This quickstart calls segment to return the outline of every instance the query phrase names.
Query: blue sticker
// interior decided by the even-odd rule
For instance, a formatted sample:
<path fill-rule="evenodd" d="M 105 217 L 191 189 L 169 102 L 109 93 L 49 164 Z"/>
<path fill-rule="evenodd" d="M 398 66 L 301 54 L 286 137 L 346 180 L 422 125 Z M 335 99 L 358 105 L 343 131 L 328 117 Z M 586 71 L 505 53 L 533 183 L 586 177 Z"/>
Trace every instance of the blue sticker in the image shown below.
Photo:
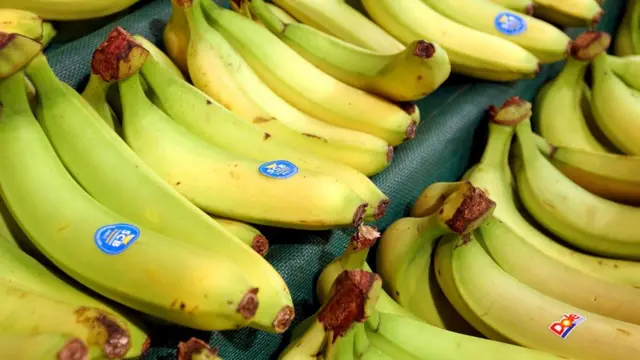
<path fill-rule="evenodd" d="M 495 25 L 498 30 L 499 31 L 507 35 L 517 35 L 522 33 L 527 30 L 527 25 L 525 20 L 517 14 L 509 12 L 501 12 L 496 16 L 495 21 Z"/>
<path fill-rule="evenodd" d="M 294 164 L 288 161 L 284 160 L 275 160 L 262 164 L 259 168 L 260 173 L 264 175 L 272 178 L 281 179 L 286 179 L 291 177 L 298 173 L 298 167 Z"/>
<path fill-rule="evenodd" d="M 137 239 L 140 235 L 140 230 L 136 227 L 129 224 L 122 223 L 118 224 L 107 225 L 98 229 L 94 235 L 94 239 L 97 246 L 100 250 L 110 255 L 116 255 L 121 253 L 131 246 Z"/>

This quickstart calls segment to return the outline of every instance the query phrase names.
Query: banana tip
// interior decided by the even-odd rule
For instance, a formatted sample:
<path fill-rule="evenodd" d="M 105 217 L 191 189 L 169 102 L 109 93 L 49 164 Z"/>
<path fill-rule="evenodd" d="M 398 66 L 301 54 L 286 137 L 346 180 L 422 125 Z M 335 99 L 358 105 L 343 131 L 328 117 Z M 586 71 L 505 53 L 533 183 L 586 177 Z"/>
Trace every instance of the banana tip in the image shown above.
<path fill-rule="evenodd" d="M 469 183 L 470 186 L 468 191 L 464 194 L 464 198 L 453 214 L 451 218 L 446 221 L 446 223 L 453 232 L 460 234 L 464 234 L 473 229 L 473 225 L 485 217 L 492 211 L 496 204 L 487 195 L 484 191 L 479 188 L 475 187 Z"/>
<path fill-rule="evenodd" d="M 63 346 L 63 347 L 58 353 L 56 359 L 61 360 L 84 360 L 88 359 L 88 347 L 82 340 L 77 338 L 73 338 Z"/>
<path fill-rule="evenodd" d="M 386 213 L 386 211 L 391 200 L 387 199 L 383 199 L 383 200 L 379 202 L 374 213 L 374 219 L 377 220 L 383 217 Z"/>
<path fill-rule="evenodd" d="M 393 146 L 388 146 L 386 157 L 387 162 L 390 163 L 392 160 L 394 156 L 394 150 Z"/>
<path fill-rule="evenodd" d="M 406 130 L 406 140 L 413 139 L 415 136 L 418 123 L 415 121 L 411 121 L 409 125 Z M 414 106 L 416 105 L 411 104 Z"/>
<path fill-rule="evenodd" d="M 428 42 L 424 40 L 419 40 L 416 44 L 414 51 L 414 55 L 424 59 L 427 59 L 432 58 L 436 51 L 436 47 L 433 44 Z"/>
<path fill-rule="evenodd" d="M 257 295 L 258 293 L 258 288 L 253 288 L 248 291 L 242 299 L 237 307 L 237 311 L 244 319 L 248 320 L 254 317 L 256 312 L 258 308 L 259 303 Z"/>
<path fill-rule="evenodd" d="M 352 225 L 355 227 L 359 226 L 364 220 L 365 215 L 368 205 L 367 203 L 363 203 L 357 207 L 353 217 L 353 220 Z"/>
<path fill-rule="evenodd" d="M 252 245 L 253 250 L 259 254 L 264 257 L 267 254 L 269 246 L 269 242 L 267 238 L 263 235 L 262 234 L 258 234 L 253 238 Z"/>
<path fill-rule="evenodd" d="M 211 358 L 215 358 L 218 353 L 218 347 L 211 348 L 208 344 L 201 340 L 193 337 L 187 341 L 178 343 L 178 349 L 177 360 L 190 360 L 197 355 L 204 354 L 210 355 Z"/>
<path fill-rule="evenodd" d="M 295 309 L 291 306 L 287 305 L 279 312 L 273 324 L 275 330 L 279 333 L 283 333 L 289 328 L 295 317 Z"/>
<path fill-rule="evenodd" d="M 378 232 L 376 227 L 369 226 L 365 225 L 361 225 L 356 232 L 350 239 L 350 246 L 352 246 L 355 251 L 358 251 L 372 247 L 375 243 L 381 236 L 380 232 Z"/>

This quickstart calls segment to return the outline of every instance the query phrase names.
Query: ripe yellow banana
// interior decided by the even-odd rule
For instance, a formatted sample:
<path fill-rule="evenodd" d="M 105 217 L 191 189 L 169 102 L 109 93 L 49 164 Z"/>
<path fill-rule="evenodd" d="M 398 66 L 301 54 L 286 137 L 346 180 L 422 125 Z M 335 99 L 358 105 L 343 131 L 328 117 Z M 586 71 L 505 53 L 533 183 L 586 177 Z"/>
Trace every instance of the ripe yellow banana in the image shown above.
<path fill-rule="evenodd" d="M 8 8 L 0 8 L 0 32 L 11 33 L 16 33 L 32 39 L 40 41 L 43 36 L 43 19 L 33 12 Z"/>
<path fill-rule="evenodd" d="M 26 10 L 37 14 L 48 20 L 59 20 L 64 21 L 90 19 L 110 15 L 125 9 L 135 4 L 138 0 L 109 0 L 95 1 L 73 0 L 41 0 L 35 1 L 13 0 L 3 0 L 3 7 Z"/>
<path fill-rule="evenodd" d="M 367 11 L 376 22 L 406 45 L 416 40 L 423 39 L 439 44 L 446 50 L 451 62 L 453 71 L 467 75 L 484 79 L 498 81 L 510 81 L 533 77 L 539 72 L 539 62 L 535 56 L 521 47 L 507 40 L 467 27 L 445 17 L 428 6 L 421 0 L 361 0 Z"/>
<path fill-rule="evenodd" d="M 42 44 L 27 37 L 16 33 L 7 33 L 0 31 L 0 79 L 8 77 L 25 66 L 27 64 L 42 50 Z"/>
<path fill-rule="evenodd" d="M 291 297 L 282 277 L 258 254 L 232 235 L 177 192 L 142 161 L 126 144 L 123 140 L 108 127 L 77 93 L 66 91 L 49 67 L 44 57 L 40 57 L 29 65 L 27 72 L 39 91 L 42 109 L 38 117 L 57 153 L 78 182 L 97 200 L 106 207 L 139 224 L 171 238 L 179 240 L 190 248 L 205 250 L 201 256 L 221 256 L 235 263 L 237 273 L 229 276 L 245 279 L 236 286 L 248 283 L 261 291 L 258 296 L 261 306 L 251 324 L 272 331 L 284 331 L 292 319 L 293 310 Z M 121 44 L 121 48 L 115 47 L 110 55 L 126 63 L 135 64 L 138 60 L 129 58 L 138 54 L 139 45 L 120 29 L 116 29 L 114 33 L 121 33 L 119 37 L 109 36 L 110 41 Z M 165 70 L 170 78 L 182 83 L 188 84 Z M 127 175 L 113 177 L 113 169 Z M 118 67 L 122 64 L 110 61 L 111 66 Z M 136 69 L 124 67 L 127 73 Z M 194 306 L 185 301 L 188 306 Z"/>
<path fill-rule="evenodd" d="M 198 0 L 183 2 L 185 14 L 191 30 L 188 59 L 191 78 L 195 86 L 246 121 L 261 128 L 266 132 L 281 138 L 292 147 L 309 154 L 345 164 L 367 175 L 373 175 L 380 172 L 388 166 L 392 158 L 393 149 L 383 140 L 366 133 L 343 128 L 329 124 L 305 114 L 274 93 L 258 76 L 232 46 L 214 29 L 207 23 Z"/>
<path fill-rule="evenodd" d="M 156 105 L 162 109 L 175 121 L 188 129 L 195 135 L 219 148 L 238 155 L 260 161 L 286 160 L 292 162 L 298 167 L 332 176 L 351 188 L 370 205 L 367 213 L 368 217 L 379 218 L 384 215 L 389 200 L 367 177 L 353 169 L 341 164 L 299 153 L 277 137 L 261 130 L 260 128 L 241 119 L 206 95 L 189 84 L 170 75 L 153 58 L 149 58 L 142 68 L 142 74 L 156 96 Z"/>
<path fill-rule="evenodd" d="M 492 212 L 495 205 L 483 192 L 468 183 L 447 197 L 439 210 L 422 218 L 403 218 L 395 222 L 384 232 L 377 251 L 377 270 L 384 280 L 385 288 L 398 303 L 426 322 L 438 327 L 462 333 L 475 334 L 474 330 L 464 321 L 447 300 L 436 284 L 436 279 L 431 260 L 432 252 L 438 239 L 445 234 L 456 233 L 462 234 L 471 231 Z"/>
<path fill-rule="evenodd" d="M 148 100 L 142 88 L 139 75 L 135 74 L 118 83 L 123 107 L 124 138 L 133 151 L 152 169 L 178 192 L 202 209 L 211 214 L 264 225 L 304 229 L 326 229 L 356 225 L 362 221 L 367 204 L 349 187 L 326 175 L 302 169 L 298 173 L 287 179 L 274 179 L 261 174 L 257 169 L 261 167 L 261 162 L 246 158 L 221 150 L 201 139 L 176 123 Z"/>
<path fill-rule="evenodd" d="M 417 121 L 410 115 L 418 112 L 417 106 L 411 104 L 405 109 L 392 103 L 340 82 L 317 68 L 290 48 L 267 29 L 255 23 L 248 18 L 232 11 L 219 7 L 213 2 L 206 1 L 202 3 L 211 25 L 223 35 L 270 88 L 284 99 L 304 112 L 326 122 L 342 127 L 369 133 L 383 139 L 394 146 L 415 136 Z"/>
<path fill-rule="evenodd" d="M 3 199 L 25 232 L 41 252 L 57 266 L 80 283 L 109 298 L 141 311 L 165 320 L 200 329 L 231 329 L 246 324 L 257 308 L 256 289 L 250 287 L 241 269 L 223 255 L 207 253 L 189 244 L 160 235 L 106 208 L 91 197 L 76 183 L 57 156 L 42 129 L 33 116 L 29 107 L 24 86 L 24 74 L 19 72 L 0 83 L 0 101 L 3 105 L 0 124 L 0 167 L 6 171 L 0 172 L 0 187 Z M 59 84 L 53 73 L 42 69 L 47 60 L 40 54 L 30 65 L 29 75 L 38 88 L 47 85 L 47 91 L 39 91 L 45 114 L 58 113 L 55 121 L 72 118 L 78 119 L 81 127 L 90 127 L 95 123 L 107 127 L 99 118 L 82 117 L 84 111 L 72 104 L 77 101 L 62 90 L 56 90 L 52 83 Z M 89 137 L 78 136 L 87 142 L 80 152 L 90 152 L 92 142 Z M 115 275 L 112 269 L 129 269 Z M 94 150 L 101 153 L 106 149 L 98 147 Z M 87 169 L 96 168 L 97 161 Z M 131 206 L 132 202 L 125 202 L 125 207 Z"/>
<path fill-rule="evenodd" d="M 535 6 L 532 0 L 489 0 L 492 2 L 518 12 L 529 15 L 533 15 L 535 10 Z"/>
<path fill-rule="evenodd" d="M 596 25 L 604 12 L 600 6 L 597 0 L 533 0 L 535 7 L 535 15 L 538 17 L 559 25 L 577 27 Z"/>
<path fill-rule="evenodd" d="M 564 32 L 552 25 L 528 15 L 516 15 L 505 7 L 495 4 L 488 0 L 469 0 L 465 1 L 453 0 L 422 0 L 435 11 L 463 25 L 510 41 L 521 46 L 535 55 L 542 64 L 551 63 L 565 58 L 569 52 L 571 40 Z"/>
<path fill-rule="evenodd" d="M 163 31 L 163 41 L 168 55 L 185 76 L 189 74 L 187 58 L 188 48 L 190 39 L 189 36 L 189 30 L 186 18 L 184 14 L 181 10 L 180 0 L 171 0 L 172 9 L 170 17 Z"/>
<path fill-rule="evenodd" d="M 6 333 L 0 334 L 0 358 L 4 359 L 21 360 L 88 360 L 89 353 L 87 344 L 79 338 L 66 334 L 51 332 L 32 335 Z"/>
<path fill-rule="evenodd" d="M 403 50 L 404 46 L 372 21 L 347 4 L 344 0 L 273 0 L 276 4 L 288 12 L 301 22 L 359 47 L 385 54 L 392 54 Z"/>
<path fill-rule="evenodd" d="M 471 233 L 460 237 L 444 238 L 438 247 L 450 247 L 451 269 L 456 285 L 466 304 L 487 324 L 517 344 L 563 357 L 590 360 L 635 360 L 640 350 L 640 326 L 605 317 L 565 303 L 543 294 L 519 282 L 498 266 Z"/>
<path fill-rule="evenodd" d="M 304 24 L 284 24 L 269 9 L 263 0 L 251 0 L 252 11 L 273 33 L 306 59 L 324 72 L 349 85 L 381 96 L 394 101 L 408 101 L 420 99 L 434 91 L 448 78 L 451 68 L 446 51 L 437 45 L 421 40 L 414 41 L 402 51 L 391 54 L 384 54 L 363 49 Z"/>
<path fill-rule="evenodd" d="M 180 78 L 184 80 L 184 76 L 180 70 L 177 66 L 171 59 L 170 57 L 161 50 L 154 44 L 142 36 L 140 35 L 133 35 L 133 39 L 139 43 L 148 51 L 150 56 L 152 56 L 175 75 Z"/>
<path fill-rule="evenodd" d="M 269 241 L 259 230 L 252 226 L 236 220 L 215 217 L 214 220 L 218 223 L 233 235 L 246 244 L 263 257 L 267 254 L 269 246 Z"/>
<path fill-rule="evenodd" d="M 610 42 L 610 36 L 603 32 L 585 32 L 578 37 L 572 47 L 572 55 L 565 63 L 564 67 L 557 77 L 546 86 L 544 90 L 540 91 L 535 101 L 535 124 L 539 133 L 554 145 L 603 153 L 608 152 L 606 147 L 600 143 L 592 133 L 586 120 L 582 109 L 583 87 L 584 76 L 591 59 L 605 51 Z"/>

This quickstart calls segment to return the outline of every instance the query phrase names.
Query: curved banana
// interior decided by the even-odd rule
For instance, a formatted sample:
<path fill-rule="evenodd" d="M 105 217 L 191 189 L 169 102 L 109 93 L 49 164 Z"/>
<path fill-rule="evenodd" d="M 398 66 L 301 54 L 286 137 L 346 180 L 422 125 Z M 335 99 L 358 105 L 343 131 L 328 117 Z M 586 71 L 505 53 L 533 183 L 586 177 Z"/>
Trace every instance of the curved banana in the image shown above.
<path fill-rule="evenodd" d="M 269 246 L 269 241 L 260 231 L 252 226 L 236 220 L 214 217 L 214 220 L 233 235 L 246 244 L 263 257 L 267 254 Z"/>
<path fill-rule="evenodd" d="M 181 8 L 181 0 L 171 0 L 172 12 L 163 32 L 163 42 L 167 52 L 167 55 L 172 59 L 174 64 L 179 68 L 184 75 L 188 75 L 189 72 L 188 67 L 187 56 L 190 38 L 189 30 L 186 18 Z"/>
<path fill-rule="evenodd" d="M 606 50 L 610 41 L 610 36 L 603 32 L 585 32 L 578 37 L 572 47 L 572 56 L 566 61 L 562 70 L 555 79 L 550 82 L 538 95 L 535 100 L 534 124 L 541 135 L 554 145 L 604 153 L 609 152 L 607 148 L 599 142 L 592 133 L 586 120 L 582 109 L 583 87 L 584 76 L 591 59 Z"/>
<path fill-rule="evenodd" d="M 21 69 L 33 59 L 42 49 L 42 44 L 34 40 L 22 35 L 14 33 L 7 33 L 0 31 L 0 80 L 4 78 L 8 77 Z"/>
<path fill-rule="evenodd" d="M 437 45 L 421 40 L 414 41 L 402 51 L 392 54 L 383 54 L 360 48 L 305 24 L 284 24 L 267 8 L 264 0 L 252 0 L 252 11 L 275 35 L 314 65 L 326 73 L 349 85 L 394 101 L 408 101 L 420 99 L 434 91 L 448 78 L 451 68 L 446 52 Z"/>
<path fill-rule="evenodd" d="M 260 162 L 220 150 L 190 132 L 176 123 L 146 98 L 138 73 L 118 83 L 123 107 L 124 138 L 133 151 L 154 171 L 179 193 L 203 210 L 212 214 L 264 225 L 303 229 L 326 229 L 349 226 L 357 226 L 363 219 L 366 203 L 347 186 L 328 176 L 303 169 L 293 176 L 285 180 L 270 178 L 255 170 L 261 167 Z"/>
<path fill-rule="evenodd" d="M 359 47 L 385 54 L 393 54 L 403 50 L 404 46 L 381 28 L 375 23 L 353 8 L 343 0 L 274 0 L 273 2 L 288 12 L 301 22 Z"/>
<path fill-rule="evenodd" d="M 0 188 L 2 197 L 30 239 L 45 256 L 71 277 L 102 295 L 135 309 L 168 321 L 200 329 L 232 329 L 245 324 L 255 312 L 257 306 L 256 289 L 250 287 L 239 267 L 221 255 L 206 253 L 195 247 L 153 232 L 108 209 L 96 201 L 78 185 L 64 167 L 40 126 L 33 116 L 26 97 L 23 74 L 19 72 L 0 84 L 0 101 L 3 105 L 0 124 L 0 153 L 8 155 L 0 157 Z M 92 123 L 105 125 L 99 118 L 77 118 L 83 113 L 64 101 L 57 102 L 67 95 L 51 88 L 39 92 L 44 107 L 70 113 L 84 126 L 90 127 Z M 59 82 L 53 74 L 39 69 L 47 60 L 41 55 L 31 63 L 30 77 L 40 89 L 43 82 Z M 132 271 L 111 276 L 113 269 L 124 268 Z M 85 152 L 91 147 L 85 147 L 81 150 Z"/>
<path fill-rule="evenodd" d="M 43 22 L 43 35 L 41 41 L 42 45 L 43 43 L 43 48 L 46 48 L 53 40 L 57 35 L 57 30 L 52 26 L 54 25 L 50 22 Z"/>
<path fill-rule="evenodd" d="M 9 33 L 16 33 L 32 39 L 40 41 L 43 36 L 43 19 L 33 12 L 8 8 L 0 8 L 0 32 Z"/>
<path fill-rule="evenodd" d="M 583 254 L 565 247 L 543 234 L 530 224 L 520 213 L 515 203 L 510 172 L 508 167 L 509 149 L 514 131 L 512 127 L 507 125 L 512 124 L 513 116 L 505 116 L 499 113 L 491 122 L 489 126 L 489 139 L 480 163 L 470 172 L 468 179 L 475 186 L 485 190 L 498 205 L 492 215 L 504 223 L 522 239 L 526 241 L 529 245 L 566 268 L 575 269 L 582 280 L 573 279 L 569 281 L 601 283 L 603 280 L 611 283 L 629 285 L 635 287 L 640 287 L 640 264 L 636 262 L 610 259 Z M 412 216 L 424 216 L 430 214 L 419 207 L 417 202 L 412 212 Z M 421 197 L 438 199 L 439 195 L 429 190 L 433 185 L 426 189 Z"/>
<path fill-rule="evenodd" d="M 533 0 L 535 7 L 535 16 L 559 25 L 575 27 L 594 26 L 599 22 L 601 17 L 604 12 L 597 0 Z"/>
<path fill-rule="evenodd" d="M 511 42 L 489 34 L 467 27 L 445 17 L 428 6 L 421 0 L 361 0 L 367 11 L 376 22 L 406 45 L 416 40 L 423 39 L 436 43 L 445 49 L 450 59 L 453 71 L 482 79 L 500 81 L 510 81 L 533 77 L 539 72 L 539 62 L 535 56 L 521 47 Z"/>
<path fill-rule="evenodd" d="M 343 128 L 329 124 L 309 116 L 291 105 L 272 91 L 258 76 L 247 63 L 220 34 L 207 23 L 198 0 L 183 2 L 185 14 L 191 31 L 188 58 L 191 78 L 195 86 L 246 121 L 259 127 L 270 134 L 280 137 L 292 147 L 309 154 L 347 165 L 367 175 L 373 175 L 380 172 L 388 166 L 392 158 L 392 148 L 383 140 L 366 133 Z"/>
<path fill-rule="evenodd" d="M 499 5 L 512 10 L 525 14 L 529 15 L 533 15 L 535 10 L 535 6 L 532 0 L 489 0 L 492 2 Z"/>
<path fill-rule="evenodd" d="M 229 152 L 260 161 L 270 161 L 280 159 L 288 160 L 298 167 L 332 176 L 353 189 L 363 199 L 370 205 L 367 215 L 374 218 L 379 218 L 384 215 L 389 200 L 374 183 L 364 175 L 351 168 L 341 164 L 299 153 L 277 137 L 261 130 L 260 128 L 241 119 L 189 84 L 170 75 L 154 59 L 149 58 L 141 70 L 145 79 L 157 97 L 156 105 L 162 109 L 174 120 L 202 139 Z"/>
<path fill-rule="evenodd" d="M 633 55 L 621 57 L 609 55 L 607 53 L 607 64 L 616 76 L 621 80 L 629 87 L 640 92 L 640 55 Z"/>
<path fill-rule="evenodd" d="M 152 56 L 164 66 L 168 69 L 176 76 L 182 79 L 185 79 L 183 74 L 177 66 L 171 59 L 171 58 L 150 41 L 140 35 L 133 35 L 133 39 L 139 43 L 148 51 L 150 56 Z"/>
<path fill-rule="evenodd" d="M 518 344 L 562 357 L 590 360 L 631 360 L 636 358 L 640 350 L 640 326 L 608 318 L 567 304 L 545 295 L 519 282 L 498 266 L 471 233 L 462 237 L 450 238 L 438 245 L 451 247 L 451 264 L 456 286 L 468 306 L 489 325 Z"/>
<path fill-rule="evenodd" d="M 33 335 L 0 333 L 0 358 L 6 359 L 21 360 L 88 360 L 89 353 L 87 344 L 79 338 L 66 334 L 52 332 L 50 333 L 41 333 Z"/>
<path fill-rule="evenodd" d="M 625 13 L 623 18 L 618 27 L 615 38 L 614 47 L 614 55 L 622 57 L 631 55 L 640 54 L 640 41 L 637 30 L 640 25 L 640 1 L 634 0 L 628 0 L 625 9 Z M 636 27 L 634 32 L 634 26 Z"/>
<path fill-rule="evenodd" d="M 384 232 L 377 251 L 377 270 L 384 280 L 386 289 L 398 303 L 426 322 L 435 326 L 463 333 L 474 334 L 474 330 L 459 316 L 438 287 L 432 263 L 432 252 L 439 237 L 451 233 L 465 233 L 472 230 L 492 212 L 495 205 L 482 191 L 468 184 L 448 196 L 438 211 L 422 218 L 403 218 L 395 222 Z M 474 209 L 471 216 L 470 209 Z"/>
<path fill-rule="evenodd" d="M 430 7 L 441 14 L 463 25 L 510 41 L 524 48 L 537 57 L 541 64 L 551 63 L 563 59 L 568 55 L 571 44 L 571 39 L 564 32 L 552 25 L 528 15 L 515 15 L 505 7 L 483 0 L 460 1 L 456 0 L 422 0 Z"/>
<path fill-rule="evenodd" d="M 410 115 L 417 112 L 417 106 L 411 104 L 405 109 L 392 103 L 345 84 L 324 73 L 285 44 L 267 29 L 257 24 L 248 18 L 232 11 L 218 7 L 214 2 L 206 1 L 202 3 L 212 27 L 224 36 L 227 40 L 271 89 L 285 100 L 302 111 L 323 121 L 345 128 L 366 132 L 381 138 L 394 146 L 415 136 L 417 122 Z"/>
<path fill-rule="evenodd" d="M 107 101 L 107 94 L 113 82 L 103 80 L 98 73 L 91 71 L 88 82 L 81 94 L 81 95 L 106 123 L 110 128 L 115 130 L 116 119 L 116 115 Z"/>
<path fill-rule="evenodd" d="M 279 20 L 285 24 L 287 24 L 300 23 L 296 19 L 283 9 L 277 5 L 273 3 L 266 3 L 266 5 L 273 14 L 277 16 Z"/>
<path fill-rule="evenodd" d="M 536 143 L 539 149 L 550 161 L 560 171 L 583 188 L 601 197 L 621 203 L 634 204 L 640 204 L 640 156 L 632 156 L 589 151 L 567 147 L 554 146 L 541 137 L 536 137 Z"/>
<path fill-rule="evenodd" d="M 42 56 L 33 61 L 26 70 L 39 92 L 42 109 L 37 114 L 42 126 L 60 158 L 84 189 L 104 206 L 145 227 L 161 234 L 181 241 L 186 246 L 203 251 L 202 257 L 221 256 L 237 264 L 239 273 L 233 276 L 248 279 L 237 284 L 248 283 L 260 290 L 260 308 L 250 326 L 262 326 L 269 331 L 285 331 L 292 319 L 293 310 L 291 297 L 283 279 L 269 263 L 178 193 L 139 158 L 118 135 L 113 132 L 91 109 L 83 105 L 84 101 L 78 94 L 66 91 L 47 64 L 46 58 Z M 121 29 L 116 29 L 109 40 L 122 45 L 112 56 L 127 64 L 136 64 L 140 61 L 131 57 L 145 55 L 144 50 Z M 167 76 L 178 82 L 188 84 L 165 69 Z M 113 168 L 128 176 L 113 176 Z M 112 59 L 107 62 L 119 69 L 120 64 Z M 125 65 L 125 72 L 131 72 L 136 70 Z"/>
<path fill-rule="evenodd" d="M 95 1 L 73 0 L 41 0 L 35 1 L 13 0 L 3 0 L 3 7 L 26 10 L 37 14 L 47 20 L 59 20 L 64 21 L 89 19 L 102 17 L 116 13 L 129 7 L 140 0 L 107 0 Z"/>

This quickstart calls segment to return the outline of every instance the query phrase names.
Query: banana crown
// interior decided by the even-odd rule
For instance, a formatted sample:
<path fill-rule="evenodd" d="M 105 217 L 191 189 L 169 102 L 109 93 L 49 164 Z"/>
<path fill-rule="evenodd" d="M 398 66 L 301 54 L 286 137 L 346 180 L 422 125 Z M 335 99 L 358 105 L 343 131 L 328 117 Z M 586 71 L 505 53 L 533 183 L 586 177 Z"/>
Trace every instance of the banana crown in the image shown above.
<path fill-rule="evenodd" d="M 607 50 L 611 42 L 611 36 L 605 32 L 599 31 L 586 31 L 576 38 L 576 40 L 572 43 L 570 51 L 573 57 L 578 60 L 593 60 L 600 54 Z"/>
<path fill-rule="evenodd" d="M 149 56 L 149 52 L 126 31 L 122 28 L 118 26 L 109 33 L 105 41 L 100 44 L 93 54 L 91 65 L 93 73 L 99 75 L 105 81 L 115 81 L 125 79 L 138 72 Z"/>

